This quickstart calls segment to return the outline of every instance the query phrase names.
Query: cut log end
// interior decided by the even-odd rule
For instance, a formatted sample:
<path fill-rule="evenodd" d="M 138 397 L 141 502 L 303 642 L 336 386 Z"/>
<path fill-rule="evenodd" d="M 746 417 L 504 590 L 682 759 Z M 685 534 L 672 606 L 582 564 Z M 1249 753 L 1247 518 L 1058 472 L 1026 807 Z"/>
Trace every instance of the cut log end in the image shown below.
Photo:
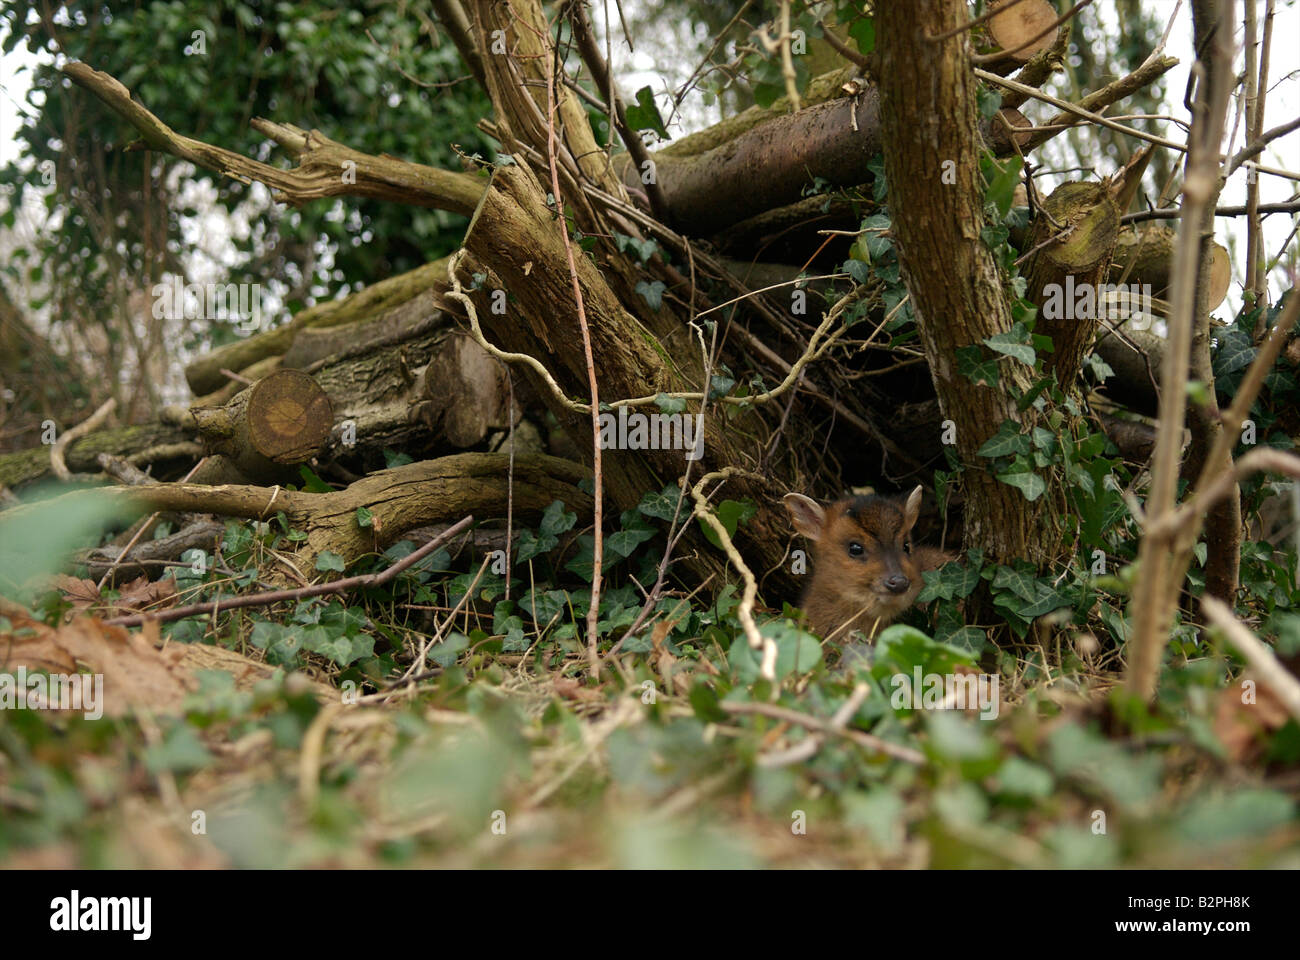
<path fill-rule="evenodd" d="M 333 423 L 332 406 L 328 397 L 310 376 L 295 370 L 280 370 L 260 381 L 251 388 L 247 411 L 249 440 L 258 452 L 276 463 L 293 464 L 305 461 L 321 449 L 328 437 Z"/>
<path fill-rule="evenodd" d="M 333 425 L 333 409 L 329 398 L 312 377 L 300 371 L 282 369 L 273 373 L 237 394 L 222 407 L 211 408 L 197 407 L 190 409 L 210 454 L 223 455 L 248 481 L 275 483 L 292 474 L 289 468 L 308 461 L 324 447 Z"/>
<path fill-rule="evenodd" d="M 1160 224 L 1149 224 L 1140 229 L 1123 231 L 1117 241 L 1111 271 L 1114 280 L 1127 273 L 1129 283 L 1150 284 L 1153 297 L 1162 299 L 1168 296 L 1177 231 Z M 1223 303 L 1231 282 L 1231 262 L 1227 250 L 1216 242 L 1210 242 L 1207 310 L 1215 310 Z"/>
<path fill-rule="evenodd" d="M 1002 52 L 1002 56 L 991 66 L 995 72 L 1010 72 L 1029 62 L 1040 51 L 1050 48 L 1055 42 L 1059 28 L 1048 29 L 1059 16 L 1047 0 L 1025 0 L 1013 4 L 1005 1 L 994 6 L 1005 6 L 988 22 L 987 35 L 995 48 L 992 52 Z"/>

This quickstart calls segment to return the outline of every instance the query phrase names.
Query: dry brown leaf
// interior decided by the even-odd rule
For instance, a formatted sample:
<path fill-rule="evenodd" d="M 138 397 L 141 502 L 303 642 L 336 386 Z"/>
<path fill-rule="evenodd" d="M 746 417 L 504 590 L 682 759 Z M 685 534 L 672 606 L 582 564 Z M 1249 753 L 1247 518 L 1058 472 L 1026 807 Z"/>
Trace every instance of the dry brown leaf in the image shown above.
<path fill-rule="evenodd" d="M 132 634 L 120 627 L 111 627 L 92 617 L 80 616 L 56 629 L 34 620 L 23 618 L 11 621 L 12 629 L 0 637 L 0 652 L 3 656 L 3 669 L 10 674 L 19 667 L 59 674 L 70 674 L 84 669 L 103 676 L 103 712 L 110 716 L 121 716 L 133 707 L 160 713 L 178 713 L 185 695 L 198 686 L 180 662 L 182 653 L 176 647 L 162 652 L 149 641 L 158 637 L 157 623 L 146 624 L 141 633 Z"/>
<path fill-rule="evenodd" d="M 69 674 L 77 671 L 76 661 L 67 650 L 55 642 L 55 631 L 41 623 L 33 620 L 24 613 L 10 612 L 11 629 L 0 634 L 0 671 L 11 674 L 19 667 L 53 673 Z"/>
<path fill-rule="evenodd" d="M 178 595 L 175 580 L 170 577 L 151 582 L 146 576 L 142 576 L 119 589 L 120 599 L 115 605 L 115 616 L 117 610 L 136 612 L 171 605 L 164 602 L 173 599 Z"/>
<path fill-rule="evenodd" d="M 678 671 L 677 665 L 678 659 L 667 649 L 666 640 L 678 619 L 658 621 L 653 627 L 651 635 L 652 648 L 651 657 L 651 665 L 660 674 L 665 690 L 673 691 L 678 695 L 686 695 L 689 691 L 691 683 L 689 677 Z"/>
<path fill-rule="evenodd" d="M 57 574 L 50 578 L 52 585 L 63 593 L 65 599 L 77 610 L 85 610 L 92 607 L 103 607 L 105 619 L 125 614 L 138 613 L 168 605 L 165 601 L 173 600 L 177 594 L 175 581 L 170 577 L 153 582 L 143 575 L 118 588 L 119 598 L 116 602 L 108 603 L 101 597 L 98 586 L 94 581 Z"/>
<path fill-rule="evenodd" d="M 1241 682 L 1231 684 L 1220 692 L 1213 731 L 1226 748 L 1231 759 L 1238 763 L 1257 757 L 1263 748 L 1259 735 L 1280 729 L 1288 719 L 1287 710 L 1278 697 L 1254 675 L 1248 671 L 1240 679 L 1254 681 L 1256 703 L 1243 703 Z"/>
<path fill-rule="evenodd" d="M 98 586 L 94 581 L 77 578 L 63 574 L 56 574 L 50 577 L 52 585 L 63 593 L 64 598 L 76 609 L 84 609 L 99 604 L 101 600 Z"/>
<path fill-rule="evenodd" d="M 565 677 L 556 677 L 553 681 L 553 686 L 557 694 L 565 699 L 583 701 L 599 701 L 605 698 L 599 690 L 588 687 L 577 680 Z"/>

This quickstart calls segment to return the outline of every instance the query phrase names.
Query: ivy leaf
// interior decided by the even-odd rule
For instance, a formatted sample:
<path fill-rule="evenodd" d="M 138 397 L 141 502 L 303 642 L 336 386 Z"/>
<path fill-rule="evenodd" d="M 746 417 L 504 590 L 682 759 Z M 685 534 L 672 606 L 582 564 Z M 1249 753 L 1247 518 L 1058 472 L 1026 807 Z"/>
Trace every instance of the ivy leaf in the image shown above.
<path fill-rule="evenodd" d="M 867 55 L 874 51 L 876 43 L 876 32 L 874 18 L 864 16 L 853 23 L 849 29 L 849 36 L 855 41 L 860 53 Z"/>
<path fill-rule="evenodd" d="M 1036 595 L 1035 588 L 1036 582 L 1032 576 L 1009 567 L 999 566 L 991 583 L 995 589 L 1009 590 L 1028 602 L 1032 602 Z"/>
<path fill-rule="evenodd" d="M 999 480 L 1021 490 L 1028 501 L 1033 502 L 1046 491 L 1046 483 L 1040 475 L 1028 470 L 1023 471 L 1005 473 L 997 475 Z"/>
<path fill-rule="evenodd" d="M 995 351 L 1009 356 L 1030 366 L 1034 365 L 1036 358 L 1034 348 L 1023 342 L 1023 334 L 1019 334 L 1013 330 L 992 336 L 982 341 L 988 346 Z"/>
<path fill-rule="evenodd" d="M 994 204 L 997 210 L 999 221 L 1006 217 L 1013 201 L 1014 192 L 1020 180 L 1020 173 L 1023 161 L 1017 156 L 1003 161 L 989 160 L 985 172 L 989 185 L 986 194 L 986 202 Z M 993 112 L 998 108 L 994 107 Z"/>
<path fill-rule="evenodd" d="M 303 488 L 306 491 L 316 493 L 326 493 L 333 492 L 331 487 L 327 484 L 308 467 L 304 464 L 299 466 L 299 472 L 304 481 Z"/>
<path fill-rule="evenodd" d="M 148 746 L 144 752 L 144 761 L 147 769 L 155 773 L 167 771 L 184 772 L 200 769 L 212 761 L 213 757 L 191 727 L 181 722 L 170 729 L 162 742 Z"/>
<path fill-rule="evenodd" d="M 995 387 L 999 380 L 999 373 L 996 359 L 984 359 L 980 347 L 973 345 L 957 348 L 956 354 L 958 373 L 976 384 L 984 383 Z"/>
<path fill-rule="evenodd" d="M 1221 331 L 1218 336 L 1218 345 L 1213 358 L 1213 372 L 1216 380 L 1246 367 L 1253 361 L 1255 354 L 1253 342 L 1246 333 L 1235 327 L 1230 327 Z"/>
<path fill-rule="evenodd" d="M 327 657 L 340 666 L 347 666 L 359 659 L 373 655 L 374 638 L 368 635 L 352 637 L 344 635 L 331 635 L 317 628 L 311 632 L 316 635 L 308 648 L 314 652 Z"/>
<path fill-rule="evenodd" d="M 502 644 L 502 652 L 522 652 L 530 645 L 524 635 L 522 618 L 513 615 L 505 619 L 504 629 L 505 637 Z"/>
<path fill-rule="evenodd" d="M 637 91 L 634 104 L 629 104 L 626 108 L 626 119 L 629 126 L 635 130 L 651 129 L 662 139 L 666 140 L 670 139 L 655 101 L 652 89 L 648 84 Z"/>
<path fill-rule="evenodd" d="M 709 684 L 703 681 L 697 681 L 692 687 L 688 695 L 688 700 L 697 717 L 702 721 L 716 723 L 730 721 L 730 716 L 718 704 L 717 694 Z"/>
<path fill-rule="evenodd" d="M 860 259 L 852 258 L 842 263 L 841 272 L 847 273 L 856 284 L 864 284 L 870 279 L 870 266 Z"/>
<path fill-rule="evenodd" d="M 582 534 L 577 539 L 577 552 L 565 565 L 565 569 L 589 582 L 593 579 L 594 567 L 594 537 L 589 534 Z M 606 570 L 620 559 L 612 551 L 608 550 L 603 552 L 602 565 L 602 570 Z"/>
<path fill-rule="evenodd" d="M 444 668 L 452 666 L 461 652 L 468 648 L 469 638 L 464 634 L 454 631 L 440 642 L 430 649 L 427 656 L 433 663 Z"/>
<path fill-rule="evenodd" d="M 566 511 L 563 502 L 559 500 L 555 500 L 545 509 L 539 530 L 545 536 L 554 536 L 572 529 L 577 519 L 576 513 Z"/>
<path fill-rule="evenodd" d="M 644 515 L 669 522 L 673 520 L 681 493 L 680 487 L 673 485 L 667 485 L 659 493 L 653 492 L 647 493 L 638 504 L 637 509 Z M 689 507 L 683 503 L 682 513 L 689 513 Z"/>
<path fill-rule="evenodd" d="M 1087 359 L 1087 364 L 1090 369 L 1099 382 L 1103 382 L 1110 377 L 1114 375 L 1114 371 L 1106 361 L 1096 354 L 1090 354 Z"/>
<path fill-rule="evenodd" d="M 709 399 L 717 399 L 727 395 L 734 386 L 736 381 L 732 378 L 718 374 L 711 376 L 710 384 Z"/>
<path fill-rule="evenodd" d="M 529 530 L 524 530 L 520 533 L 514 557 L 515 564 L 523 563 L 540 555 L 547 553 L 558 544 L 558 538 L 553 535 L 544 534 L 540 537 Z"/>
<path fill-rule="evenodd" d="M 672 397 L 663 393 L 656 394 L 655 401 L 654 401 L 660 412 L 669 415 L 680 413 L 685 409 L 686 403 L 685 399 L 676 397 Z"/>
<path fill-rule="evenodd" d="M 984 630 L 974 626 L 963 625 L 951 633 L 940 637 L 935 638 L 941 642 L 964 651 L 974 656 L 980 655 L 987 644 L 987 637 Z"/>
<path fill-rule="evenodd" d="M 665 284 L 661 281 L 648 282 L 643 280 L 636 284 L 635 291 L 642 296 L 653 310 L 658 311 L 662 304 L 662 296 L 666 288 Z"/>
<path fill-rule="evenodd" d="M 1056 436 L 1053 432 L 1041 427 L 1036 426 L 1031 431 L 1031 436 L 1033 444 L 1037 449 L 1049 452 L 1053 449 L 1056 443 Z"/>
<path fill-rule="evenodd" d="M 342 572 L 345 568 L 345 564 L 343 558 L 336 553 L 327 550 L 321 552 L 316 561 L 315 570 L 323 572 Z"/>
<path fill-rule="evenodd" d="M 957 563 L 948 563 L 936 571 L 926 571 L 922 574 L 926 584 L 916 601 L 923 603 L 936 599 L 952 600 L 963 598 L 969 595 L 979 583 L 980 577 L 978 568 L 965 566 Z"/>
<path fill-rule="evenodd" d="M 1001 92 L 986 87 L 979 87 L 977 91 L 977 104 L 980 115 L 984 119 L 989 119 L 1001 108 L 1002 98 Z"/>
<path fill-rule="evenodd" d="M 567 607 L 568 594 L 561 590 L 551 590 L 543 592 L 533 588 L 519 603 L 520 608 L 529 614 L 533 621 L 540 626 L 544 626 L 549 623 Z"/>
<path fill-rule="evenodd" d="M 1011 755 L 1005 760 L 995 776 L 995 780 L 998 792 L 1006 795 L 1038 799 L 1044 799 L 1051 795 L 1054 781 L 1050 772 L 1045 768 L 1015 755 Z"/>
<path fill-rule="evenodd" d="M 1009 420 L 1003 422 L 999 427 L 998 431 L 983 444 L 977 452 L 980 457 L 994 458 L 1027 454 L 1030 450 L 1030 441 L 1027 437 L 1019 433 L 1018 425 Z"/>
<path fill-rule="evenodd" d="M 1033 602 L 1019 611 L 1022 617 L 1037 617 L 1061 608 L 1073 608 L 1074 602 L 1070 597 L 1043 583 L 1036 583 L 1035 588 L 1036 595 Z"/>
<path fill-rule="evenodd" d="M 754 516 L 757 510 L 756 506 L 750 501 L 723 500 L 716 508 L 716 513 L 730 537 L 734 537 L 739 524 L 747 521 Z M 722 542 L 712 527 L 704 522 L 702 517 L 699 522 L 706 538 L 715 546 L 722 548 Z"/>
<path fill-rule="evenodd" d="M 649 260 L 659 250 L 658 243 L 653 239 L 640 240 L 627 234 L 615 233 L 616 245 L 621 253 L 631 248 L 636 254 L 639 261 L 643 264 Z"/>
<path fill-rule="evenodd" d="M 372 511 L 362 506 L 357 508 L 356 515 L 358 525 L 363 528 L 371 528 L 374 524 L 374 516 Z"/>
<path fill-rule="evenodd" d="M 608 537 L 604 541 L 606 548 L 624 558 L 629 557 L 640 544 L 652 538 L 656 531 L 652 529 L 638 528 L 628 529 L 624 528 Z"/>

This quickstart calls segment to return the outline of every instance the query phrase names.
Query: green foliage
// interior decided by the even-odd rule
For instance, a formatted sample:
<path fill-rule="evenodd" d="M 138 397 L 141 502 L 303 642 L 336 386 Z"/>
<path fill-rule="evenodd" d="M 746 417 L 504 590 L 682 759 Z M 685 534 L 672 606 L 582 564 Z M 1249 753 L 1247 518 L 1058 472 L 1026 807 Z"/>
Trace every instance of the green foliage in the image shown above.
<path fill-rule="evenodd" d="M 33 600 L 42 578 L 61 570 L 74 550 L 85 545 L 88 536 L 93 537 L 122 516 L 118 506 L 81 496 L 65 502 L 48 496 L 55 491 L 49 488 L 30 493 L 26 509 L 7 511 L 0 515 L 0 595 L 22 602 Z M 58 493 L 67 489 L 59 486 Z"/>
<path fill-rule="evenodd" d="M 121 277 L 144 278 L 146 294 L 164 271 L 185 276 L 200 211 L 181 199 L 202 181 L 215 188 L 218 208 L 248 217 L 251 229 L 231 233 L 226 281 L 264 284 L 279 296 L 302 290 L 284 305 L 298 310 L 306 292 L 323 300 L 373 279 L 409 270 L 455 248 L 464 230 L 464 217 L 356 198 L 289 211 L 270 203 L 264 191 L 145 151 L 122 152 L 135 133 L 88 94 L 71 85 L 50 64 L 35 65 L 26 109 L 34 120 L 18 129 L 18 157 L 0 171 L 0 195 L 8 218 L 30 194 L 42 196 L 54 216 L 45 229 L 13 251 L 11 277 L 22 261 L 38 282 L 50 284 L 52 299 L 26 307 L 50 307 L 56 328 L 62 317 L 91 317 L 109 326 L 111 365 L 120 366 L 121 332 L 102 308 L 127 300 Z M 329 4 L 223 0 L 200 8 L 177 2 L 95 5 L 59 22 L 60 56 L 83 61 L 118 78 L 154 113 L 179 132 L 257 159 L 279 163 L 248 119 L 260 116 L 322 132 L 359 150 L 455 169 L 457 145 L 470 152 L 490 149 L 475 123 L 490 111 L 485 95 L 471 82 L 440 89 L 419 85 L 457 79 L 462 69 L 452 44 L 431 42 L 426 21 L 406 8 L 381 4 L 345 9 Z M 20 46 L 44 49 L 50 41 L 39 3 L 0 3 L 0 19 L 6 26 L 5 54 Z M 194 345 L 219 344 L 237 336 L 234 321 L 204 321 L 188 329 Z M 194 31 L 202 31 L 205 52 L 195 51 Z M 181 170 L 173 190 L 166 174 L 172 166 Z M 94 164 L 74 163 L 76 156 L 102 158 Z M 330 255 L 308 255 L 316 244 Z M 299 275 L 314 261 L 314 275 Z"/>
<path fill-rule="evenodd" d="M 725 529 L 729 537 L 734 537 L 739 526 L 753 517 L 757 510 L 756 505 L 749 501 L 736 501 L 727 499 L 717 505 L 714 511 Z M 708 524 L 701 519 L 699 523 L 704 536 L 715 546 L 721 548 L 723 543 L 715 530 Z"/>
<path fill-rule="evenodd" d="M 654 98 L 653 90 L 647 85 L 637 91 L 634 102 L 626 105 L 626 116 L 629 127 L 635 131 L 650 130 L 656 133 L 661 140 L 667 140 L 671 138 L 665 127 Z"/>

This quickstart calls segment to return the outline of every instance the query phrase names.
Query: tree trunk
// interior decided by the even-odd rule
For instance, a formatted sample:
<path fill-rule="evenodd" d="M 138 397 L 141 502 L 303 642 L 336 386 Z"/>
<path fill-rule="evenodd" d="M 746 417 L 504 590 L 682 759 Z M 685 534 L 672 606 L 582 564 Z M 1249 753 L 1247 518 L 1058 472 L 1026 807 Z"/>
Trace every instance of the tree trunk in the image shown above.
<path fill-rule="evenodd" d="M 991 561 L 1006 563 L 1023 558 L 1040 565 L 1053 557 L 1056 548 L 1044 536 L 1037 517 L 1045 498 L 1030 504 L 1020 490 L 999 481 L 977 451 L 1004 420 L 1020 420 L 1011 389 L 1029 390 L 1030 368 L 1012 360 L 999 363 L 999 385 L 975 384 L 957 372 L 957 351 L 1012 328 L 1010 310 L 995 261 L 981 238 L 983 185 L 980 174 L 975 99 L 976 82 L 970 70 L 964 33 L 936 43 L 928 39 L 960 25 L 966 18 L 964 5 L 946 0 L 918 0 L 909 4 L 880 4 L 876 14 L 883 55 L 881 78 L 882 127 L 893 230 L 942 414 L 956 426 L 956 450 L 963 466 L 964 546 L 982 550 Z"/>

